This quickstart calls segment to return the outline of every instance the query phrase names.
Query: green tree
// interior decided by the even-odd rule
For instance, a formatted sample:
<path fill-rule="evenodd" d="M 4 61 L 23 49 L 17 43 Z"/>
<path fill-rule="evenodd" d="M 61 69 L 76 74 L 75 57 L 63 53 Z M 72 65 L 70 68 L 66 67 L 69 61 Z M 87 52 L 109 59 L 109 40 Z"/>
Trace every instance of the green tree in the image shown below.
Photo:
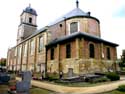
<path fill-rule="evenodd" d="M 121 68 L 125 67 L 125 50 L 123 50 L 121 58 L 121 63 L 120 61 L 119 65 Z"/>
<path fill-rule="evenodd" d="M 6 66 L 6 59 L 1 59 L 0 62 L 0 66 Z"/>

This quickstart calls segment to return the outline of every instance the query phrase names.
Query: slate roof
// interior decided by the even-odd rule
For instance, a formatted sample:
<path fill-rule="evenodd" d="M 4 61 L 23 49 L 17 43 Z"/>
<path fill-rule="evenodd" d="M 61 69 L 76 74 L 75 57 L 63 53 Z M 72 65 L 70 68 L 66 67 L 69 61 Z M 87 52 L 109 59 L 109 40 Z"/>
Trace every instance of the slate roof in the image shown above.
<path fill-rule="evenodd" d="M 93 18 L 97 20 L 99 23 L 99 20 L 98 19 L 91 16 L 90 17 L 90 12 L 85 12 L 80 9 L 80 8 L 76 8 L 74 9 L 68 13 L 59 18 L 53 22 L 48 25 L 49 26 L 53 25 L 66 19 L 72 18 L 75 17 L 86 17 Z"/>
<path fill-rule="evenodd" d="M 105 40 L 99 37 L 91 35 L 87 33 L 83 32 L 76 32 L 72 34 L 71 35 L 62 37 L 54 40 L 47 44 L 46 47 L 51 47 L 49 46 L 55 45 L 59 43 L 63 43 L 69 40 L 71 40 L 75 38 L 82 38 L 83 36 L 83 38 L 88 40 L 91 41 L 95 41 L 101 43 L 108 44 L 106 45 L 114 46 L 115 47 L 119 45 Z"/>
<path fill-rule="evenodd" d="M 37 14 L 36 10 L 32 8 L 29 6 L 27 7 L 22 11 L 28 13 L 29 13 L 33 15 L 37 16 Z"/>

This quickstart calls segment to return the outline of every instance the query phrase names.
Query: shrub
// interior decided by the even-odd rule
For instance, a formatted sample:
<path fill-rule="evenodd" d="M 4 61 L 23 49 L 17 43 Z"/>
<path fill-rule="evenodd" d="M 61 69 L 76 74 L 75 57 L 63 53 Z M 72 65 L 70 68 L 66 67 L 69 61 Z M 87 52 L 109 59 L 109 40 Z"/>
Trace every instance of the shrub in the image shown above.
<path fill-rule="evenodd" d="M 120 85 L 117 90 L 124 92 L 125 92 L 125 85 Z"/>
<path fill-rule="evenodd" d="M 59 79 L 59 78 L 58 74 L 54 73 L 55 74 L 49 73 L 48 74 L 46 79 L 50 81 L 54 81 L 58 79 Z"/>
<path fill-rule="evenodd" d="M 111 80 L 111 81 L 115 81 L 120 79 L 120 76 L 117 74 L 113 72 L 110 72 L 106 74 L 107 78 Z"/>
<path fill-rule="evenodd" d="M 92 83 L 105 82 L 110 80 L 106 77 L 100 77 L 102 78 L 97 78 L 92 81 Z"/>

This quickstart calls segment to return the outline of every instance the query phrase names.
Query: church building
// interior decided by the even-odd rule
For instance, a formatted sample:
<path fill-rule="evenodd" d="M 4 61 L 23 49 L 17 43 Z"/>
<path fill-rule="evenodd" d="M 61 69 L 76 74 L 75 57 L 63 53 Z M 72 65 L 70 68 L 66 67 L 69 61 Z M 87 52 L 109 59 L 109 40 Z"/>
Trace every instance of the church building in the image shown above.
<path fill-rule="evenodd" d="M 63 77 L 70 77 L 87 74 L 90 73 L 102 72 L 111 71 L 116 71 L 118 66 L 117 66 L 116 62 L 117 58 L 117 48 L 118 44 L 111 42 L 108 41 L 101 38 L 100 25 L 100 21 L 96 18 L 92 16 L 90 12 L 86 12 L 82 11 L 79 7 L 79 3 L 80 2 L 76 1 L 76 8 L 56 20 L 45 27 L 41 28 L 42 29 L 37 30 L 37 13 L 35 9 L 31 8 L 31 6 L 26 7 L 23 11 L 20 16 L 20 23 L 18 27 L 17 38 L 17 45 L 8 50 L 7 57 L 7 66 L 8 70 L 19 71 L 26 71 L 28 70 L 38 72 L 43 72 L 49 76 L 53 76 L 59 78 L 60 74 L 64 73 L 63 74 Z"/>

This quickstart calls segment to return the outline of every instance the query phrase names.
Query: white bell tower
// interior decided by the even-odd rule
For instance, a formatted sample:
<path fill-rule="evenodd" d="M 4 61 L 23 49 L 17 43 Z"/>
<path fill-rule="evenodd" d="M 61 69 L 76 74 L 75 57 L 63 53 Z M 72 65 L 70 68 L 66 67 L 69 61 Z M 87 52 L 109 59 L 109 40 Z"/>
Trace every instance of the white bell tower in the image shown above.
<path fill-rule="evenodd" d="M 17 40 L 17 44 L 18 44 L 28 37 L 33 34 L 33 31 L 34 33 L 37 29 L 36 20 L 37 22 L 37 15 L 36 11 L 32 8 L 31 8 L 30 4 L 29 6 L 25 8 L 20 16 L 20 25 L 18 27 Z"/>

